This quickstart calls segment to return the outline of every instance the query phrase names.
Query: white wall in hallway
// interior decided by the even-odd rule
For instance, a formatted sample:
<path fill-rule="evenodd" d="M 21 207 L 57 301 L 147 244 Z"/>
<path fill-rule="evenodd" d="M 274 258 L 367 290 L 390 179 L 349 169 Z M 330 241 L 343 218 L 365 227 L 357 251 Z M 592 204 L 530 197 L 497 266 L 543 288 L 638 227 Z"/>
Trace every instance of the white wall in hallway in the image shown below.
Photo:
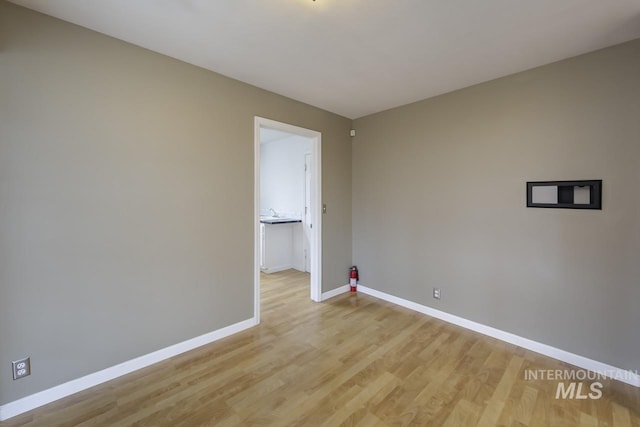
<path fill-rule="evenodd" d="M 305 154 L 311 152 L 311 140 L 297 135 L 293 135 L 284 139 L 261 144 L 260 157 L 260 175 L 261 181 L 260 204 L 261 214 L 269 214 L 269 209 L 273 208 L 282 216 L 290 216 L 303 219 L 304 213 L 304 202 Z"/>

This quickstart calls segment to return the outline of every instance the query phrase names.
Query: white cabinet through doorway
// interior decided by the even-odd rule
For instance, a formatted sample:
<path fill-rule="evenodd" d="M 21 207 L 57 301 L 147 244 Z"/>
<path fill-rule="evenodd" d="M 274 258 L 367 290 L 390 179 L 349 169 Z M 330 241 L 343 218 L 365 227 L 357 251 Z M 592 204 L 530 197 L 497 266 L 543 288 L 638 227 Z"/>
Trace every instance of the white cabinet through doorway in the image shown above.
<path fill-rule="evenodd" d="M 290 223 L 278 223 L 274 224 L 260 223 L 261 246 L 260 269 L 265 273 L 272 273 L 289 269 L 294 267 L 294 237 L 300 235 L 298 228 L 302 226 L 301 222 L 294 222 Z"/>

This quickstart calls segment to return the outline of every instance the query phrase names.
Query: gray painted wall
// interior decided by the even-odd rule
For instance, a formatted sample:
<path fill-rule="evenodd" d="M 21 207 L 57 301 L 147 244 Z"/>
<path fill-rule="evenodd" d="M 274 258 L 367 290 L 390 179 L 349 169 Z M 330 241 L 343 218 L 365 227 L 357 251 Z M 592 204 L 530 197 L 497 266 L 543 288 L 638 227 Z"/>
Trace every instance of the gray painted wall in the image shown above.
<path fill-rule="evenodd" d="M 323 198 L 329 209 L 323 217 L 323 292 L 344 284 L 351 257 L 351 165 L 350 120 L 64 22 L 0 1 L 0 405 L 24 396 L 251 317 L 253 312 L 253 134 L 256 115 L 320 131 L 323 136 Z M 10 379 L 10 361 L 28 355 L 32 358 L 32 376 L 15 382 Z"/>
<path fill-rule="evenodd" d="M 359 268 L 363 285 L 625 369 L 640 370 L 640 170 L 640 40 L 623 44 L 356 120 L 353 148 L 353 261 Z M 570 180 L 574 179 L 603 179 L 603 211 L 591 211 L 526 208 L 525 185 L 526 180 Z M 442 301 L 432 299 L 432 287 L 442 287 Z"/>

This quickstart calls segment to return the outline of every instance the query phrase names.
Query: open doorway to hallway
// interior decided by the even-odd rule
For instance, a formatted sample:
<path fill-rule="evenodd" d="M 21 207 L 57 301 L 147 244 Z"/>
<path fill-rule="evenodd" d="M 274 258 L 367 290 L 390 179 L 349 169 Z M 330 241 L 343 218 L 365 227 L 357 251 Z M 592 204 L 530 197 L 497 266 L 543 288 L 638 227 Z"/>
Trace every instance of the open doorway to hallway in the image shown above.
<path fill-rule="evenodd" d="M 310 298 L 315 301 L 321 300 L 321 158 L 321 133 L 314 131 L 283 123 L 256 117 L 254 154 L 255 190 L 254 198 L 255 218 L 254 240 L 255 244 L 255 315 L 258 322 L 260 318 L 260 299 L 261 277 L 289 270 L 308 273 Z"/>

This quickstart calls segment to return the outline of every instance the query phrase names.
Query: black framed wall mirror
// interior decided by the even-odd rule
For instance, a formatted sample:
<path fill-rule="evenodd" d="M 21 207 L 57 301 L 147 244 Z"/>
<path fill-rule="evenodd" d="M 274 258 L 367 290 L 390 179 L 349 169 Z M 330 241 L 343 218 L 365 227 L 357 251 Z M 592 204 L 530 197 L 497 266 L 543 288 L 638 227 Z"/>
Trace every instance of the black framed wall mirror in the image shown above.
<path fill-rule="evenodd" d="M 602 209 L 602 180 L 579 180 L 575 181 L 537 181 L 527 182 L 527 207 L 554 208 L 583 209 Z"/>

